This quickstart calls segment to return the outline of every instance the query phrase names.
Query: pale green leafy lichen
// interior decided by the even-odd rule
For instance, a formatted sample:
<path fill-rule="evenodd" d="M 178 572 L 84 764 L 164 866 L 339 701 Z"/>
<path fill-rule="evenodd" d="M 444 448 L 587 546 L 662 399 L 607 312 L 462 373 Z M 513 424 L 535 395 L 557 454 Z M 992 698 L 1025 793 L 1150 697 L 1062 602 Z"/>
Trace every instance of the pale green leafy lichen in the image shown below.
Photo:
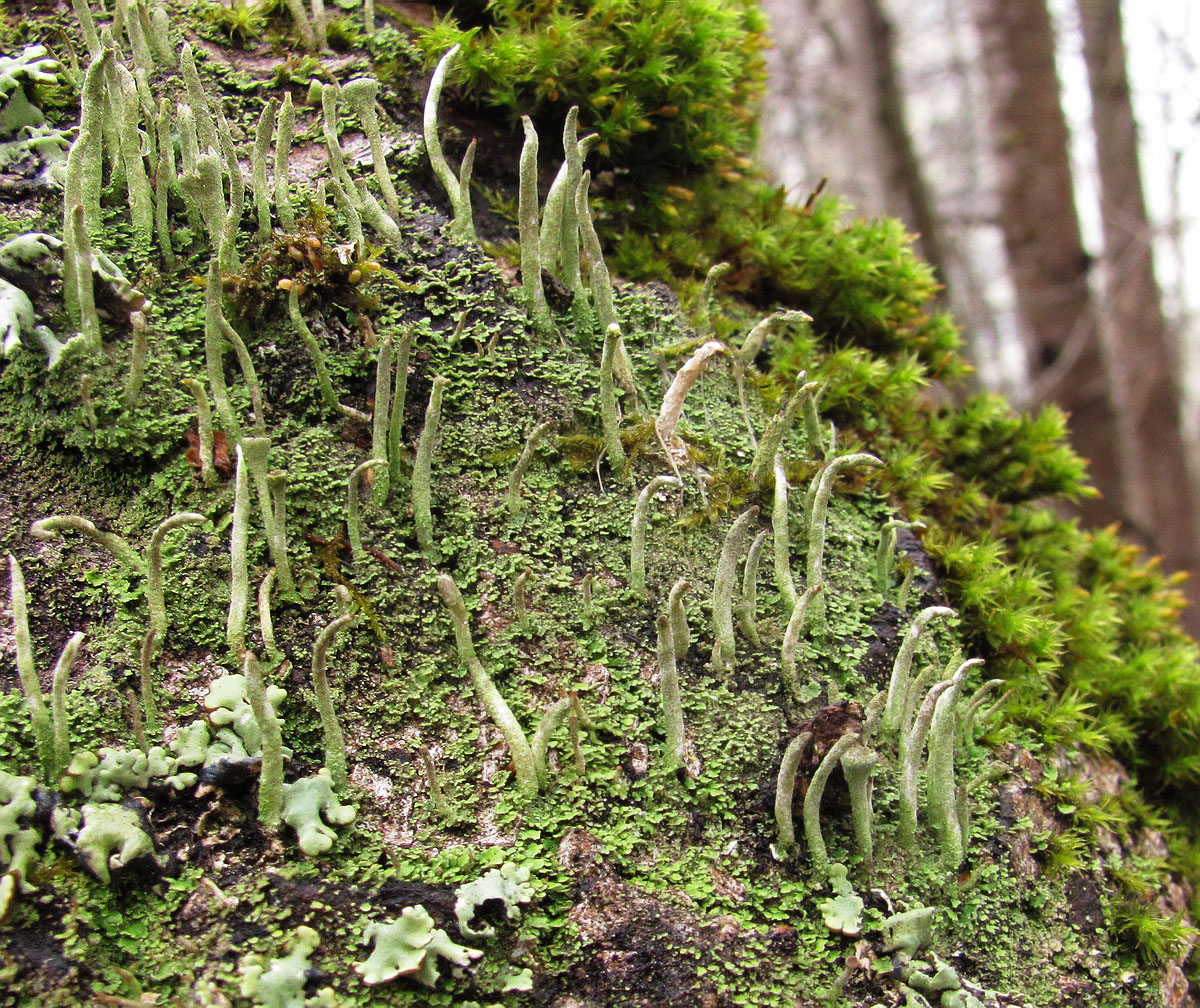
<path fill-rule="evenodd" d="M 438 957 L 443 958 L 458 966 L 465 966 L 482 955 L 480 951 L 459 945 L 452 941 L 444 930 L 435 928 L 433 919 L 423 906 L 406 907 L 399 918 L 387 923 L 371 922 L 364 931 L 363 944 L 374 942 L 374 947 L 367 960 L 356 965 L 355 969 L 369 986 L 382 984 L 402 976 L 409 976 L 426 987 L 433 988 L 439 978 Z"/>
<path fill-rule="evenodd" d="M 85 864 L 102 883 L 109 884 L 112 870 L 118 870 L 141 858 L 153 858 L 155 854 L 153 842 L 144 829 L 137 813 L 131 809 L 113 803 L 85 804 L 81 810 L 82 824 L 73 840 L 76 851 Z"/>
<path fill-rule="evenodd" d="M 489 937 L 495 934 L 495 928 L 487 923 L 478 928 L 471 925 L 478 910 L 490 901 L 498 901 L 503 904 L 506 916 L 510 921 L 519 918 L 521 904 L 529 902 L 535 895 L 533 888 L 529 885 L 530 871 L 528 866 L 519 866 L 511 862 L 506 862 L 498 868 L 491 870 L 481 877 L 456 889 L 455 913 L 462 933 L 469 937 Z"/>
<path fill-rule="evenodd" d="M 261 956 L 248 956 L 240 966 L 240 993 L 261 1008 L 324 1008 L 338 1004 L 331 987 L 322 988 L 311 997 L 306 996 L 304 991 L 310 969 L 310 956 L 320 943 L 320 936 L 313 928 L 302 925 L 293 932 L 290 951 L 285 957 L 272 959 L 266 964 Z"/>
<path fill-rule="evenodd" d="M 300 848 L 306 855 L 315 856 L 327 851 L 334 845 L 337 835 L 332 825 L 349 825 L 357 815 L 354 807 L 340 803 L 335 795 L 332 780 L 327 770 L 323 768 L 315 776 L 301 779 L 284 786 L 282 820 L 295 830 Z"/>

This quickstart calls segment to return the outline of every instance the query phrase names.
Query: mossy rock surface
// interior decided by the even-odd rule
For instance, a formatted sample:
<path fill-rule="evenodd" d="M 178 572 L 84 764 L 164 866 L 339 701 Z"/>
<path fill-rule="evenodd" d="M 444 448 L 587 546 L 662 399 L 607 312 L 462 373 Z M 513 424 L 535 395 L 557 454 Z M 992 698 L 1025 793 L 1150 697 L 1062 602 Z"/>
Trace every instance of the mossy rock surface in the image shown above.
<path fill-rule="evenodd" d="M 393 171 L 409 188 L 401 215 L 403 247 L 351 249 L 344 215 L 312 205 L 305 173 L 321 176 L 318 112 L 303 102 L 313 65 L 265 46 L 247 55 L 203 40 L 202 75 L 244 141 L 266 97 L 289 91 L 297 104 L 298 232 L 256 239 L 248 207 L 239 241 L 243 271 L 226 279 L 225 311 L 245 340 L 266 398 L 272 466 L 287 472 L 287 524 L 297 595 L 271 603 L 277 653 L 266 679 L 288 690 L 281 711 L 289 781 L 316 772 L 324 746 L 308 672 L 317 633 L 346 606 L 358 617 L 328 658 L 336 712 L 348 741 L 351 786 L 340 796 L 359 811 L 326 854 L 306 859 L 289 830 L 274 836 L 259 825 L 254 760 L 205 767 L 196 786 L 147 785 L 124 796 L 146 825 L 157 853 L 101 886 L 51 832 L 54 793 L 21 821 L 41 832 L 38 858 L 0 928 L 1 1004 L 240 1004 L 240 964 L 281 959 L 300 925 L 318 932 L 306 998 L 330 987 L 335 1004 L 655 1006 L 902 1003 L 914 973 L 947 979 L 983 1004 L 1175 1005 L 1182 977 L 1163 915 L 1186 910 L 1178 889 L 1159 888 L 1164 847 L 1158 832 L 1111 839 L 1107 873 L 1081 831 L 1090 824 L 1119 834 L 1134 821 L 1115 796 L 1122 770 L 1082 798 L 1074 779 L 1099 765 L 1053 759 L 1036 732 L 996 717 L 958 747 L 956 772 L 972 814 L 964 863 L 946 866 L 925 816 L 915 849 L 899 846 L 896 741 L 882 737 L 874 798 L 875 865 L 867 867 L 853 841 L 848 793 L 837 771 L 820 806 L 826 844 L 865 903 L 861 937 L 831 932 L 821 906 L 834 893 L 806 853 L 776 848 L 775 787 L 784 748 L 802 730 L 814 737 L 800 768 L 794 813 L 799 830 L 805 785 L 839 736 L 861 729 L 866 705 L 887 684 L 900 641 L 920 608 L 953 604 L 965 620 L 936 623 L 919 644 L 914 671 L 936 679 L 956 656 L 1021 661 L 997 646 L 956 580 L 905 531 L 893 585 L 877 585 L 876 550 L 882 524 L 928 505 L 938 468 L 920 454 L 937 440 L 917 363 L 835 349 L 807 327 L 742 368 L 732 362 L 757 310 L 730 303 L 714 322 L 729 346 L 691 389 L 679 427 L 683 488 L 661 492 L 650 507 L 646 600 L 629 591 L 630 523 L 638 490 L 670 467 L 652 422 L 672 376 L 707 338 L 665 284 L 615 286 L 636 392 L 621 394 L 625 471 L 602 461 L 599 338 L 574 324 L 569 296 L 551 300 L 557 332 L 536 334 L 504 257 L 515 230 L 502 214 L 480 214 L 487 249 L 448 238 L 448 205 L 425 164 L 417 131 L 425 77 L 405 35 L 390 27 L 324 63 L 334 80 L 386 67 Z M 163 550 L 168 628 L 154 669 L 166 739 L 198 718 L 209 683 L 238 666 L 226 647 L 232 483 L 228 458 L 209 487 L 198 472 L 191 397 L 178 382 L 203 375 L 206 236 L 176 231 L 177 270 L 132 255 L 123 188 L 109 186 L 97 242 L 152 300 L 148 374 L 134 406 L 122 403 L 133 343 L 127 310 L 102 299 L 104 346 L 47 370 L 35 353 L 19 353 L 0 369 L 0 542 L 26 569 L 36 656 L 47 691 L 52 657 L 75 629 L 88 635 L 68 693 L 72 747 L 134 746 L 127 689 L 136 688 L 147 616 L 144 581 L 80 537 L 47 544 L 26 534 L 31 522 L 52 513 L 82 514 L 144 551 L 155 525 L 174 511 L 198 511 L 209 523 L 171 533 Z M 789 699 L 778 670 L 788 613 L 773 575 L 769 540 L 756 584 L 756 646 L 741 628 L 725 670 L 713 669 L 713 580 L 726 530 L 748 506 L 762 507 L 754 530 L 770 528 L 771 496 L 748 482 L 754 444 L 789 393 L 798 368 L 825 381 L 840 452 L 876 451 L 886 466 L 840 477 L 828 509 L 823 626 L 803 632 L 797 652 L 802 697 Z M 380 337 L 412 336 L 400 462 L 385 499 L 360 494 L 364 557 L 354 558 L 346 533 L 346 477 L 371 452 L 371 428 L 323 406 L 312 363 L 289 323 L 280 278 L 304 284 L 303 315 L 321 343 L 341 402 L 370 413 Z M 507 745 L 471 687 L 436 580 L 448 572 L 465 595 L 477 654 L 529 737 L 548 706 L 576 692 L 586 718 L 550 738 L 549 782 L 536 798 L 518 792 Z M 420 904 L 453 941 L 484 953 L 468 967 L 443 966 L 433 991 L 405 977 L 373 988 L 360 982 L 363 929 Z M 686 579 L 690 648 L 679 664 L 687 744 L 682 772 L 666 772 L 655 620 L 678 579 Z M 508 862 L 527 869 L 535 897 L 513 914 L 483 906 L 492 937 L 463 937 L 455 916 L 455 889 Z M 419 550 L 411 511 L 413 462 L 434 377 L 448 379 L 431 473 L 436 563 Z M 0 637 L 0 769 L 14 775 L 39 771 L 8 637 Z M 793 573 L 803 588 L 805 490 L 825 459 L 798 423 L 785 442 Z M 895 963 L 885 949 L 885 919 L 920 906 L 936 907 L 932 944 L 916 953 L 929 969 Z M 6 213 L 6 231 L 60 230 L 61 195 L 36 187 Z M 29 278 L 38 314 L 59 334 L 71 331 L 57 278 Z M 478 172 L 489 186 L 512 188 L 517 139 L 498 136 Z M 555 420 L 523 480 L 520 513 L 505 505 L 510 475 L 531 429 Z M 253 587 L 272 563 L 253 490 L 248 567 Z M 250 395 L 232 352 L 224 365 L 237 415 L 249 426 Z M 528 570 L 527 626 L 519 622 L 513 586 Z M 425 759 L 433 761 L 449 816 L 433 802 Z M 557 166 L 557 144 L 543 137 L 544 184 Z M 89 426 L 79 389 L 86 373 L 97 425 Z M 266 658 L 266 643 L 252 617 L 246 643 Z M 180 83 L 163 71 L 154 87 L 175 98 Z M 348 116 L 343 146 L 367 151 Z M 1026 471 L 1021 500 L 1045 489 Z M 22 30 L 50 32 L 53 15 Z M 533 989 L 511 982 L 528 967 Z M 61 122 L 77 114 L 62 97 Z"/>

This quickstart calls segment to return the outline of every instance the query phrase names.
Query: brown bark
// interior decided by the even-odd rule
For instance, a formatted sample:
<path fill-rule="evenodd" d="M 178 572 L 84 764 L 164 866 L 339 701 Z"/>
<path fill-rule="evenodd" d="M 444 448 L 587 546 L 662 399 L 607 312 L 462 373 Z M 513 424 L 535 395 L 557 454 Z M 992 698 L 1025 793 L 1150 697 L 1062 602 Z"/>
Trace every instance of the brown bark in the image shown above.
<path fill-rule="evenodd" d="M 1127 480 L 1126 509 L 1139 530 L 1172 568 L 1191 569 L 1197 565 L 1197 493 L 1187 465 L 1189 454 L 1182 431 L 1177 349 L 1162 316 L 1160 291 L 1153 270 L 1150 224 L 1146 210 L 1139 162 L 1137 129 L 1131 102 L 1119 0 L 1077 0 L 1090 90 L 1099 179 L 1104 248 L 1105 320 L 1102 328 L 1113 397 L 1119 417 Z"/>
<path fill-rule="evenodd" d="M 980 0 L 974 8 L 988 82 L 988 101 L 998 173 L 999 218 L 1027 346 L 1029 371 L 1039 399 L 1055 401 L 1070 413 L 1073 445 L 1090 461 L 1090 475 L 1104 497 L 1081 506 L 1086 521 L 1103 524 L 1124 516 L 1121 468 L 1113 452 L 1121 429 L 1108 393 L 1096 314 L 1087 283 L 1089 260 L 1082 245 L 1071 172 L 1066 121 L 1060 104 L 1052 24 L 1044 0 Z"/>

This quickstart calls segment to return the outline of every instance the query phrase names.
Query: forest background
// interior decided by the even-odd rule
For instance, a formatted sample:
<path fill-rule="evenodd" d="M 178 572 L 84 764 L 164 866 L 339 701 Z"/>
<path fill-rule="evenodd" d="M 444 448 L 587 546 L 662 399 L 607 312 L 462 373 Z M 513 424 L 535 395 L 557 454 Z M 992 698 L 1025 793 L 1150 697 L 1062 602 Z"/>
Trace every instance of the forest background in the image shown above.
<path fill-rule="evenodd" d="M 962 328 L 980 387 L 1001 391 L 1021 407 L 1055 402 L 1070 414 L 1072 443 L 1085 458 L 1099 496 L 1078 505 L 1086 522 L 1115 522 L 1174 570 L 1196 571 L 1200 538 L 1200 340 L 1195 318 L 1200 238 L 1197 195 L 1185 182 L 1196 170 L 1200 117 L 1200 12 L 1191 4 L 1160 0 L 1127 11 L 1115 0 L 766 0 L 772 39 L 762 149 L 767 170 L 801 203 L 819 186 L 843 197 L 864 216 L 891 215 L 903 220 L 944 285 L 943 300 Z M 1185 621 L 1194 634 L 1199 625 L 1195 583 Z"/>

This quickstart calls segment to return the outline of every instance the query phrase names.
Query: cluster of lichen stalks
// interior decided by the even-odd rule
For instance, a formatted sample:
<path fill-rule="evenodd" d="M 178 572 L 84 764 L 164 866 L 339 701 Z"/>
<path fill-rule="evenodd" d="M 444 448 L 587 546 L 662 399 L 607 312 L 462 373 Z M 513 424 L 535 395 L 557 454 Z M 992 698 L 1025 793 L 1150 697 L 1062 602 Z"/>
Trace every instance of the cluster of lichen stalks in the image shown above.
<path fill-rule="evenodd" d="M 168 269 L 175 264 L 169 220 L 175 193 L 196 230 L 210 235 L 213 249 L 205 302 L 206 379 L 187 381 L 196 399 L 202 478 L 214 482 L 212 404 L 236 455 L 226 642 L 245 674 L 245 692 L 261 734 L 260 819 L 269 831 L 278 827 L 285 798 L 283 740 L 258 657 L 245 645 L 250 596 L 247 560 L 253 482 L 272 565 L 258 589 L 261 636 L 272 664 L 279 660 L 271 620 L 271 593 L 295 597 L 288 555 L 285 473 L 271 469 L 262 394 L 246 344 L 225 315 L 220 276 L 236 268 L 246 188 L 221 107 L 205 93 L 188 44 L 177 55 L 188 101 L 155 103 L 147 83 L 152 73 L 177 65 L 163 23 L 120 4 L 115 25 L 98 33 L 86 5 L 76 4 L 92 60 L 84 79 L 80 131 L 70 151 L 64 197 L 63 282 L 67 310 L 79 333 L 75 353 L 100 347 L 100 322 L 93 296 L 91 235 L 99 231 L 101 184 L 106 170 L 128 190 L 135 245 L 146 256 L 155 247 Z M 727 670 L 736 656 L 735 618 L 746 638 L 758 644 L 755 591 L 761 549 L 773 534 L 776 582 L 789 615 L 779 662 L 790 700 L 802 703 L 795 653 L 804 630 L 823 635 L 823 563 L 828 503 L 838 475 L 851 466 L 882 464 L 869 454 L 836 455 L 820 428 L 815 383 L 801 384 L 758 436 L 746 408 L 744 378 L 769 334 L 799 314 L 780 311 L 754 328 L 737 350 L 718 340 L 705 341 L 673 377 L 653 425 L 671 474 L 654 477 L 637 496 L 632 522 L 629 584 L 635 598 L 646 598 L 645 539 L 651 503 L 663 488 L 684 486 L 686 469 L 703 499 L 705 484 L 677 427 L 689 391 L 714 359 L 731 359 L 754 454 L 749 477 L 755 490 L 774 490 L 770 525 L 747 544 L 759 510 L 752 507 L 733 521 L 714 574 L 712 667 Z M 965 789 L 954 786 L 954 748 L 960 732 L 967 735 L 990 682 L 966 706 L 961 726 L 956 712 L 968 661 L 935 685 L 909 675 L 917 639 L 929 620 L 950 610 L 933 608 L 918 615 L 898 655 L 889 688 L 869 704 L 862 730 L 839 739 L 820 764 L 804 798 L 804 827 L 812 858 L 822 873 L 828 864 L 818 816 L 824 784 L 839 761 L 851 790 L 855 837 L 866 862 L 872 857 L 871 786 L 879 754 L 871 745 L 878 721 L 898 747 L 902 843 L 914 843 L 920 758 L 928 738 L 927 807 L 947 864 L 958 864 L 968 830 Z M 564 128 L 565 161 L 541 206 L 536 188 L 537 135 L 527 119 L 520 163 L 519 222 L 524 299 L 534 329 L 548 334 L 555 326 L 542 289 L 541 272 L 555 273 L 574 294 L 572 324 L 579 343 L 602 334 L 599 393 L 605 455 L 614 471 L 627 471 L 616 391 L 620 383 L 634 405 L 645 400 L 635 382 L 588 201 L 589 174 L 581 168 L 592 138 L 577 139 L 574 109 Z M 377 82 L 362 77 L 341 87 L 317 85 L 332 175 L 318 183 L 315 200 L 324 205 L 327 183 L 360 247 L 366 226 L 395 248 L 403 247 L 399 223 L 410 197 L 398 193 L 388 170 L 374 102 Z M 400 443 L 411 335 L 380 339 L 373 415 L 365 416 L 339 403 L 319 343 L 302 317 L 296 285 L 289 286 L 288 309 L 293 331 L 309 353 L 325 408 L 371 423 L 372 455 L 351 471 L 345 517 L 352 550 L 362 555 L 358 504 L 363 474 L 375 469 L 374 493 L 385 498 L 404 458 Z M 577 764 L 583 763 L 577 736 L 585 717 L 574 695 L 550 705 L 532 736 L 527 735 L 475 653 L 467 608 L 450 574 L 437 580 L 452 621 L 460 658 L 485 709 L 506 740 L 520 791 L 532 796 L 548 786 L 548 745 L 557 727 L 570 718 Z M 141 741 L 159 732 L 153 661 L 168 627 L 162 587 L 162 546 L 169 531 L 206 522 L 198 513 L 172 514 L 155 529 L 143 558 L 124 540 L 79 516 L 56 516 L 34 523 L 33 534 L 50 539 L 68 530 L 90 537 L 144 581 L 149 620 L 141 652 L 141 690 L 133 705 Z M 82 635 L 74 634 L 56 665 L 50 710 L 41 695 L 28 632 L 21 568 L 10 560 L 20 670 L 44 778 L 52 786 L 72 761 L 65 719 L 67 677 Z M 291 98 L 265 106 L 253 145 L 251 190 L 260 237 L 270 235 L 273 215 L 285 233 L 296 228 L 287 171 L 293 124 Z M 657 627 L 667 769 L 685 766 L 686 742 L 677 666 L 690 646 L 681 582 L 674 585 Z M 803 522 L 807 541 L 805 589 L 799 592 L 792 578 L 788 496 L 781 446 L 800 415 L 811 450 L 826 459 L 808 489 Z M 438 100 L 455 50 L 437 65 L 424 110 L 425 149 L 455 211 L 451 232 L 463 241 L 473 235 L 469 189 L 473 145 L 457 178 L 446 163 L 438 141 Z M 346 750 L 325 671 L 328 647 L 354 619 L 341 599 L 342 613 L 319 633 L 313 648 L 312 685 L 324 732 L 325 766 L 336 791 L 348 785 Z M 438 562 L 432 515 L 431 473 L 446 378 L 434 382 L 411 474 L 414 533 L 426 558 Z M 337 136 L 338 101 L 346 99 L 368 137 L 381 201 L 349 173 Z M 796 768 L 810 737 L 802 732 L 790 744 L 780 771 L 776 809 L 780 849 L 793 845 L 792 798 Z M 226 348 L 232 348 L 248 387 L 253 414 L 248 431 L 233 409 L 223 367 Z M 550 424 L 535 425 L 512 475 L 506 506 L 520 511 L 522 478 Z M 881 591 L 891 592 L 896 521 L 881 530 L 878 575 Z M 132 346 L 131 375 L 145 370 L 145 319 Z M 136 138 L 141 127 L 151 139 L 154 186 Z M 134 67 L 122 63 L 115 36 L 128 37 Z M 528 575 L 518 579 L 514 603 L 520 614 Z M 274 138 L 274 186 L 268 186 L 267 159 Z M 744 554 L 742 594 L 735 607 L 737 572 Z M 182 170 L 173 161 L 176 134 L 180 142 Z M 701 299 L 705 312 L 716 268 Z M 427 760 L 431 789 L 437 793 L 436 775 Z"/>

